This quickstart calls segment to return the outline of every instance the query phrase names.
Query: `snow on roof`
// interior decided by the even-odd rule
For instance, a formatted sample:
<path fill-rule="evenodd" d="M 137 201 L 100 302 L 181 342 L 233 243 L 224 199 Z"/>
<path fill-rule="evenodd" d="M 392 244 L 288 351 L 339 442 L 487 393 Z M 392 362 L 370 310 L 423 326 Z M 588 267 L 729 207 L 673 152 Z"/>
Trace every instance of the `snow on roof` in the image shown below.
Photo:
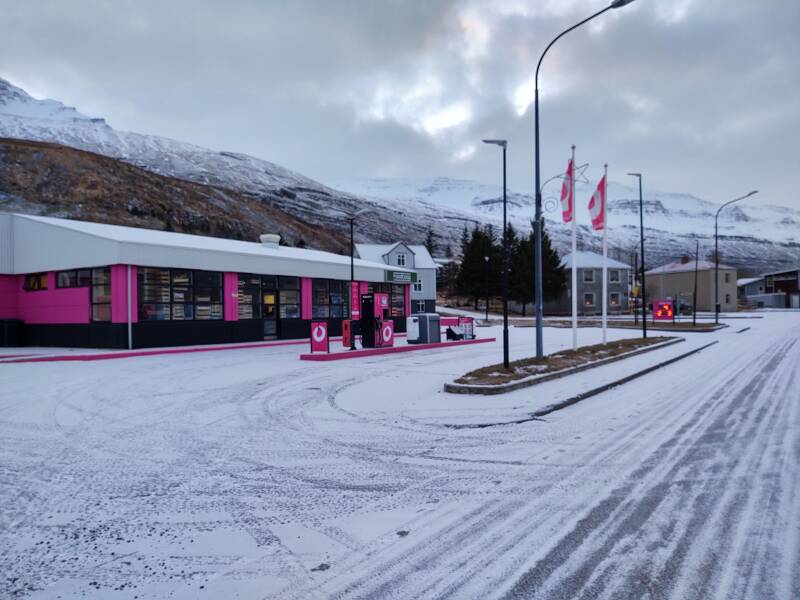
<path fill-rule="evenodd" d="M 603 258 L 601 254 L 587 251 L 577 251 L 577 268 L 603 268 Z M 607 267 L 614 269 L 632 269 L 629 265 L 613 259 L 607 258 Z M 566 268 L 572 268 L 572 253 L 568 253 L 561 258 L 561 265 Z"/>
<path fill-rule="evenodd" d="M 359 257 L 369 261 L 385 263 L 384 256 L 390 252 L 397 246 L 401 244 L 407 247 L 414 255 L 414 269 L 436 269 L 438 266 L 424 245 L 412 245 L 401 242 L 397 242 L 393 244 L 368 244 L 360 243 L 356 244 L 356 249 Z"/>
<path fill-rule="evenodd" d="M 747 278 L 741 278 L 737 279 L 737 287 L 745 286 L 759 281 L 763 281 L 765 277 L 761 277 Z"/>
<path fill-rule="evenodd" d="M 326 272 L 332 277 L 349 278 L 350 257 L 323 251 L 300 248 L 268 246 L 258 242 L 250 242 L 131 227 L 21 214 L 7 215 L 20 223 L 34 223 L 56 228 L 63 232 L 73 232 L 80 235 L 80 244 L 77 237 L 73 248 L 63 254 L 70 254 L 73 262 L 100 250 L 89 242 L 93 237 L 99 242 L 117 244 L 119 249 L 116 257 L 120 262 L 145 266 L 177 267 L 175 262 L 192 263 L 185 266 L 201 269 L 205 268 L 218 270 L 223 262 L 230 271 L 287 274 L 288 270 L 301 269 L 295 275 L 323 277 Z M 354 267 L 364 270 L 360 276 L 374 280 L 382 280 L 387 267 L 383 262 L 354 259 Z M 53 265 L 41 270 L 68 268 L 60 266 L 57 248 L 49 248 L 49 254 L 53 255 Z M 22 246 L 19 260 L 24 262 L 25 256 L 34 254 L 34 249 Z M 115 256 L 93 256 L 93 260 L 107 263 Z M 45 230 L 37 234 L 46 239 L 54 235 Z M 40 238 L 23 241 L 42 246 Z M 397 266 L 391 270 L 408 271 Z"/>
<path fill-rule="evenodd" d="M 695 271 L 695 261 L 691 260 L 685 263 L 679 262 L 671 263 L 646 271 L 646 274 L 663 274 Z M 697 271 L 703 271 L 715 269 L 716 264 L 712 261 L 701 260 L 697 262 Z M 724 270 L 735 270 L 735 267 L 719 263 L 719 269 Z"/>

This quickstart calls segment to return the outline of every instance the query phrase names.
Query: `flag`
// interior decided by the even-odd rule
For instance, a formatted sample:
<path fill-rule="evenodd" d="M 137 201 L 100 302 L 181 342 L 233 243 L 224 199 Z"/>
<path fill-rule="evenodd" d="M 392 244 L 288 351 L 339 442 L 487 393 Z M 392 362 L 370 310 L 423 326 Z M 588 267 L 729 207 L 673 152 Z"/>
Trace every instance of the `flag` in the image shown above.
<path fill-rule="evenodd" d="M 568 223 L 573 220 L 574 194 L 574 167 L 572 159 L 569 159 L 568 165 L 565 178 L 562 187 L 561 199 L 563 222 Z"/>
<path fill-rule="evenodd" d="M 605 175 L 600 181 L 596 190 L 590 200 L 588 206 L 592 225 L 595 230 L 603 230 L 605 227 L 605 204 L 606 200 L 605 195 Z"/>

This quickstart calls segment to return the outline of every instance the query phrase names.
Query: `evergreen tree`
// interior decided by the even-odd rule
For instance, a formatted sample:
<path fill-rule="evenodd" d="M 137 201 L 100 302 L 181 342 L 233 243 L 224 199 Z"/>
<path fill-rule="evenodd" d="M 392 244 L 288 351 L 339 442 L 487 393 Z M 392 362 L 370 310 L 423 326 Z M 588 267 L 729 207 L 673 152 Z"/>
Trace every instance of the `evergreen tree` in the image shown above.
<path fill-rule="evenodd" d="M 427 230 L 426 237 L 424 245 L 432 257 L 434 256 L 438 248 L 438 242 L 437 244 L 435 233 L 430 225 Z"/>
<path fill-rule="evenodd" d="M 486 297 L 487 291 L 491 294 L 496 288 L 496 279 L 498 272 L 496 260 L 497 254 L 496 249 L 493 245 L 490 237 L 485 230 L 480 230 L 476 224 L 466 245 L 463 255 L 457 281 L 457 290 L 460 295 L 472 298 L 476 311 L 478 307 L 478 299 Z M 489 258 L 488 265 L 485 257 Z"/>
<path fill-rule="evenodd" d="M 452 248 L 450 244 L 448 243 L 445 248 L 445 257 L 451 260 L 454 256 Z"/>
<path fill-rule="evenodd" d="M 510 277 L 510 298 L 523 305 L 523 315 L 525 315 L 527 305 L 535 302 L 535 235 L 533 229 L 527 237 L 519 241 L 512 255 L 512 265 Z M 543 256 L 542 264 L 543 270 L 543 298 L 545 302 L 558 299 L 565 289 L 567 279 L 565 270 L 560 264 L 560 259 L 557 253 L 553 248 L 548 234 L 543 226 L 542 248 Z"/>
<path fill-rule="evenodd" d="M 542 221 L 543 285 L 543 298 L 545 302 L 557 300 L 566 289 L 567 281 L 567 277 L 565 269 L 560 265 L 560 258 L 557 252 L 552 246 L 551 241 L 544 225 L 544 221 Z"/>

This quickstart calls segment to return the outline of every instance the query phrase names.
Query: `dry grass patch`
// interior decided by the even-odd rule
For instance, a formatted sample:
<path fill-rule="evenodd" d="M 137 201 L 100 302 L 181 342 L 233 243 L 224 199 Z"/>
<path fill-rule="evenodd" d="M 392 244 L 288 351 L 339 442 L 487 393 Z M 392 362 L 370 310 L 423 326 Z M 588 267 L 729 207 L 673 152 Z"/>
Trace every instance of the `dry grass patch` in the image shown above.
<path fill-rule="evenodd" d="M 501 363 L 481 368 L 470 372 L 454 381 L 458 384 L 495 385 L 508 383 L 529 377 L 562 370 L 567 368 L 580 366 L 665 342 L 674 338 L 668 337 L 650 337 L 646 339 L 639 338 L 618 340 L 603 344 L 581 347 L 576 350 L 567 350 L 545 356 L 541 359 L 529 358 L 511 362 L 507 371 Z"/>

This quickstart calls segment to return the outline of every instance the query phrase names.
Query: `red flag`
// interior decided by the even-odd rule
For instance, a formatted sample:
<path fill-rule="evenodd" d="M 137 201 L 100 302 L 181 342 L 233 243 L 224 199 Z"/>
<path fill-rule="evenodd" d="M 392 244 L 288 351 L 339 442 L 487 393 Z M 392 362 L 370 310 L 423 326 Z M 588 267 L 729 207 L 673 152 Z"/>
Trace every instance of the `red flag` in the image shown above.
<path fill-rule="evenodd" d="M 603 230 L 605 227 L 605 208 L 606 198 L 605 175 L 600 181 L 596 190 L 590 199 L 588 207 L 589 209 L 592 225 L 595 230 Z"/>
<path fill-rule="evenodd" d="M 572 159 L 569 159 L 566 176 L 562 185 L 561 200 L 563 221 L 567 223 L 571 222 L 573 218 L 574 206 L 574 167 Z"/>

